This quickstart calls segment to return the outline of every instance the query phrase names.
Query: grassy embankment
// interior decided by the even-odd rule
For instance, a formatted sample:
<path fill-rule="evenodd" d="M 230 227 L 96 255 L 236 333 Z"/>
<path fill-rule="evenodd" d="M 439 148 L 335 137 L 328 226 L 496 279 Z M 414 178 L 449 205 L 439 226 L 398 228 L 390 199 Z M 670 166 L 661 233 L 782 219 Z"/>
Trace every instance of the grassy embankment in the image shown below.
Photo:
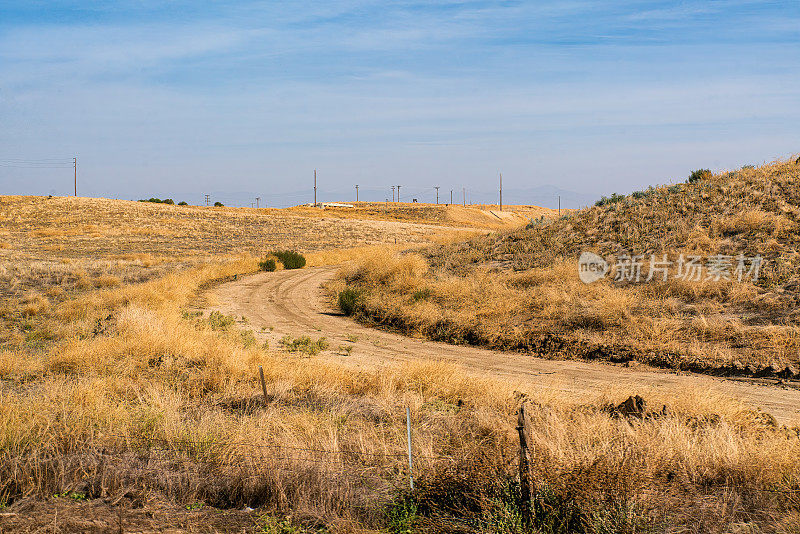
<path fill-rule="evenodd" d="M 712 373 L 796 377 L 800 366 L 800 278 L 797 273 L 800 266 L 800 166 L 793 160 L 704 177 L 693 183 L 657 187 L 613 199 L 554 221 L 533 224 L 524 229 L 475 238 L 467 242 L 429 247 L 404 260 L 403 276 L 387 276 L 389 258 L 371 259 L 344 272 L 347 285 L 362 296 L 356 311 L 363 319 L 446 341 L 533 352 L 549 358 L 585 358 L 643 362 L 659 366 Z M 675 263 L 681 254 L 700 256 L 704 264 L 714 255 L 729 255 L 731 280 L 677 280 L 675 264 L 666 282 L 658 272 L 652 281 L 646 281 L 651 254 L 660 261 L 665 253 Z M 612 268 L 622 255 L 643 255 L 642 281 L 614 281 L 614 269 L 605 280 L 586 285 L 578 277 L 578 258 L 582 251 L 592 251 L 604 257 Z M 736 279 L 737 256 L 763 256 L 764 263 L 757 281 Z"/>

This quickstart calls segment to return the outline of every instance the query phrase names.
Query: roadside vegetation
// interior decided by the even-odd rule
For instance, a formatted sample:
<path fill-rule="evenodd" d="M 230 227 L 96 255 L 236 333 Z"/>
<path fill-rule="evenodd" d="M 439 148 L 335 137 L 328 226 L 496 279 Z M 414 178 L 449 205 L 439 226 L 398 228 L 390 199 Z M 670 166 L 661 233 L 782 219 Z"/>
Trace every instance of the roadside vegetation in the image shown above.
<path fill-rule="evenodd" d="M 247 341 L 231 316 L 194 314 L 187 307 L 206 283 L 253 271 L 257 260 L 242 256 L 144 282 L 82 291 L 27 317 L 53 336 L 36 348 L 21 340 L 5 342 L 0 358 L 0 492 L 9 511 L 25 497 L 117 503 L 134 508 L 161 498 L 190 510 L 255 508 L 266 524 L 314 531 L 322 527 L 335 531 L 369 528 L 393 531 L 436 532 L 456 526 L 462 531 L 526 532 L 660 532 L 677 525 L 704 524 L 709 532 L 724 532 L 737 523 L 768 530 L 800 528 L 795 510 L 800 474 L 795 459 L 800 452 L 797 429 L 780 428 L 769 416 L 700 391 L 644 392 L 650 406 L 631 416 L 614 409 L 628 391 L 568 400 L 548 386 L 476 379 L 449 365 L 435 362 L 389 366 L 379 371 L 356 371 L 313 356 L 328 343 L 306 337 L 285 340 L 284 347 L 300 352 L 274 352 Z M 516 409 L 526 393 L 530 403 L 534 522 L 523 527 L 516 470 L 517 448 Z M 413 413 L 416 487 L 409 492 L 405 453 L 405 406 Z M 258 380 L 259 365 L 265 373 L 266 398 Z M 404 273 L 414 273 L 414 260 L 409 259 Z"/>
<path fill-rule="evenodd" d="M 3 231 L 13 245 L 2 250 L 0 336 L 0 528 L 11 531 L 49 529 L 58 519 L 65 530 L 117 529 L 134 513 L 160 518 L 159 528 L 185 529 L 187 517 L 201 517 L 198 529 L 253 529 L 264 532 L 581 532 L 589 534 L 690 531 L 701 523 L 704 532 L 791 532 L 800 529 L 799 429 L 778 426 L 770 416 L 705 391 L 631 391 L 620 388 L 576 398 L 565 397 L 556 385 L 477 378 L 448 363 L 424 361 L 369 370 L 346 367 L 324 352 L 332 352 L 325 338 L 291 337 L 274 349 L 255 342 L 254 334 L 236 317 L 202 311 L 203 289 L 257 271 L 262 251 L 314 242 L 314 250 L 393 240 L 392 229 L 363 226 L 299 226 L 296 221 L 244 219 L 231 210 L 176 209 L 143 203 L 82 203 L 84 212 L 64 212 L 59 201 L 14 199 L 0 202 Z M 444 302 L 440 288 L 426 281 L 447 256 L 461 262 L 476 244 L 503 241 L 522 231 L 458 244 L 451 240 L 422 252 L 399 255 L 395 245 L 303 253 L 309 266 L 362 258 L 350 271 L 352 313 L 366 318 L 381 293 L 417 310 L 420 325 Z M 513 303 L 494 294 L 505 285 L 455 262 L 447 265 L 450 295 L 461 294 L 466 310 L 478 289 L 487 321 L 494 305 L 511 312 Z M 523 524 L 518 474 L 517 408 L 527 400 L 530 428 L 533 517 Z M 410 491 L 406 442 L 406 406 L 412 413 L 415 489 Z M 119 255 L 134 228 L 152 232 L 136 244 L 141 252 Z M 270 224 L 294 235 L 276 244 L 261 235 Z M 635 413 L 618 408 L 634 392 L 648 401 Z M 431 234 L 407 227 L 414 242 L 431 242 Z M 65 219 L 94 228 L 70 234 Z M 236 246 L 243 254 L 207 254 Z M 192 211 L 196 227 L 182 217 Z M 132 229 L 114 225 L 131 219 Z M 191 240 L 179 237 L 193 227 Z M 560 227 L 562 220 L 539 227 Z"/>
<path fill-rule="evenodd" d="M 475 238 L 465 242 L 424 248 L 413 253 L 376 255 L 344 269 L 340 283 L 332 285 L 344 311 L 368 322 L 424 335 L 432 339 L 529 352 L 545 357 L 602 359 L 620 362 L 637 361 L 662 367 L 732 375 L 797 377 L 800 366 L 800 277 L 800 238 L 797 231 L 800 218 L 800 166 L 791 160 L 714 175 L 706 170 L 697 171 L 683 184 L 655 187 L 628 196 L 616 195 L 594 206 L 551 221 L 537 221 L 524 229 Z M 675 278 L 675 265 L 666 282 L 659 274 L 647 282 L 649 260 L 665 258 L 677 265 L 680 254 L 707 259 L 718 254 L 729 259 L 729 279 L 708 279 L 706 270 L 700 280 Z M 578 278 L 578 257 L 586 250 L 605 258 L 611 271 L 605 279 L 587 285 Z M 763 258 L 756 280 L 749 271 L 739 280 L 735 272 L 738 256 Z M 622 259 L 638 256 L 643 264 L 638 282 L 628 274 L 617 281 Z"/>

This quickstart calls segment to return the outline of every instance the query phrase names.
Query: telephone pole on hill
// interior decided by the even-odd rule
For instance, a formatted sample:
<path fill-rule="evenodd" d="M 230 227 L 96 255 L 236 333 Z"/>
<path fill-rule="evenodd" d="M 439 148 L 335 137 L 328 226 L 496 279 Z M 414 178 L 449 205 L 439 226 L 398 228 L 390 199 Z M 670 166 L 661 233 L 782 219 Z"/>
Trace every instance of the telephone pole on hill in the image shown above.
<path fill-rule="evenodd" d="M 205 194 L 205 200 L 206 206 L 209 206 L 210 202 L 210 196 L 209 194 Z"/>
<path fill-rule="evenodd" d="M 466 189 L 464 188 L 462 188 L 463 200 L 463 205 L 465 208 L 466 204 Z"/>
<path fill-rule="evenodd" d="M 453 191 L 451 188 L 450 193 L 450 204 L 453 204 Z"/>
<path fill-rule="evenodd" d="M 439 191 L 440 187 L 439 186 L 435 186 L 436 194 L 436 205 L 440 204 L 439 203 Z"/>
<path fill-rule="evenodd" d="M 395 202 L 395 186 L 393 185 L 391 186 L 392 194 L 392 202 Z"/>
<path fill-rule="evenodd" d="M 359 196 L 358 193 L 359 185 L 355 185 L 356 195 L 356 202 L 360 201 L 359 200 Z"/>
<path fill-rule="evenodd" d="M 499 180 L 500 184 L 499 195 L 499 211 L 502 211 L 502 173 L 499 173 Z"/>
<path fill-rule="evenodd" d="M 400 200 L 400 185 L 397 185 L 397 201 L 399 204 Z"/>
<path fill-rule="evenodd" d="M 316 169 L 314 169 L 314 207 L 318 206 L 317 205 L 317 180 Z"/>
<path fill-rule="evenodd" d="M 256 207 L 257 209 L 261 206 L 259 204 L 260 200 L 260 197 L 256 197 Z"/>
<path fill-rule="evenodd" d="M 74 173 L 74 196 L 77 197 L 77 157 L 73 157 Z"/>

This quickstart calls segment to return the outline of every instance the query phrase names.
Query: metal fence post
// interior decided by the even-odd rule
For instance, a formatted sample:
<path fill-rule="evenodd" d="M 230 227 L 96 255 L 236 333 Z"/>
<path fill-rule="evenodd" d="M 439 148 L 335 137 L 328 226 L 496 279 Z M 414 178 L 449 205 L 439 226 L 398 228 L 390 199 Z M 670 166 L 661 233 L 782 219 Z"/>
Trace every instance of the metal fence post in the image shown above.
<path fill-rule="evenodd" d="M 407 422 L 407 441 L 408 451 L 409 471 L 410 489 L 413 490 L 414 489 L 413 468 L 412 449 L 411 430 L 411 415 L 410 408 L 408 405 L 406 408 Z"/>
<path fill-rule="evenodd" d="M 519 466 L 521 510 L 523 522 L 526 526 L 530 524 L 531 517 L 531 495 L 530 472 L 530 460 L 529 445 L 527 439 L 527 418 L 525 412 L 525 400 L 523 400 L 518 411 L 518 420 L 517 429 L 519 434 L 520 450 Z"/>

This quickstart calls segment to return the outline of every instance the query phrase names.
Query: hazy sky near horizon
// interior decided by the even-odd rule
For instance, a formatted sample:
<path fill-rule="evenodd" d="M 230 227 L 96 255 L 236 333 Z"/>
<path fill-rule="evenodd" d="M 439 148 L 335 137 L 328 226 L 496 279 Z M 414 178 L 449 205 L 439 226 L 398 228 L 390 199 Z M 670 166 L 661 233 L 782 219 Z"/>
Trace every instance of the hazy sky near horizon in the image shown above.
<path fill-rule="evenodd" d="M 313 169 L 318 169 L 321 200 L 352 200 L 354 183 L 361 186 L 362 199 L 384 200 L 391 184 L 402 184 L 404 197 L 431 201 L 435 184 L 444 198 L 466 186 L 476 200 L 493 200 L 499 171 L 517 203 L 525 200 L 523 190 L 549 185 L 590 195 L 622 192 L 683 179 L 695 168 L 728 169 L 800 153 L 800 2 L 790 1 L 455 1 L 427 2 L 350 0 L 333 2 L 195 1 L 0 1 L 0 194 L 72 194 L 72 155 L 79 157 L 79 195 L 119 198 L 168 197 L 200 204 L 205 193 L 228 204 L 247 205 L 257 195 L 272 206 L 310 201 Z"/>

